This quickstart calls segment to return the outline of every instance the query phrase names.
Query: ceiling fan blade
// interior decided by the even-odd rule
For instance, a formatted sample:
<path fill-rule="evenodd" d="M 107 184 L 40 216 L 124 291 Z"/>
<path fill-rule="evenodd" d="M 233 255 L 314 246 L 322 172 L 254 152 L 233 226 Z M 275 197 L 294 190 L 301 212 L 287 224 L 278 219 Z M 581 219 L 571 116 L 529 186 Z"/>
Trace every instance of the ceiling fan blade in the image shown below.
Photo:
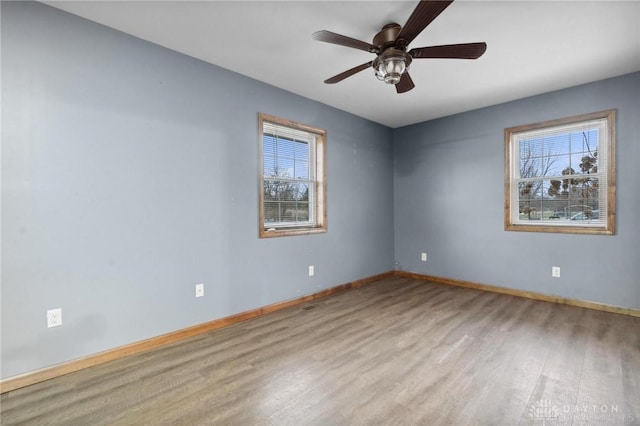
<path fill-rule="evenodd" d="M 415 87 L 415 85 L 408 72 L 404 72 L 406 73 L 403 73 L 399 82 L 395 85 L 397 93 L 399 94 L 407 92 L 411 90 Z"/>
<path fill-rule="evenodd" d="M 324 30 L 313 33 L 312 38 L 315 40 L 330 43 L 362 50 L 373 53 L 377 53 L 379 49 L 371 44 L 349 37 L 328 31 Z"/>
<path fill-rule="evenodd" d="M 430 1 L 422 0 L 416 7 L 396 38 L 396 44 L 401 48 L 405 47 L 419 34 L 443 11 L 453 2 L 453 0 L 443 1 Z"/>
<path fill-rule="evenodd" d="M 408 52 L 414 59 L 419 58 L 438 58 L 461 59 L 476 59 L 483 55 L 487 48 L 486 43 L 482 42 L 477 43 L 473 43 L 457 44 L 436 46 L 424 47 L 412 49 Z"/>
<path fill-rule="evenodd" d="M 324 83 L 329 84 L 334 84 L 339 82 L 355 74 L 368 68 L 372 66 L 373 60 L 366 63 L 355 67 L 343 72 L 324 81 Z"/>

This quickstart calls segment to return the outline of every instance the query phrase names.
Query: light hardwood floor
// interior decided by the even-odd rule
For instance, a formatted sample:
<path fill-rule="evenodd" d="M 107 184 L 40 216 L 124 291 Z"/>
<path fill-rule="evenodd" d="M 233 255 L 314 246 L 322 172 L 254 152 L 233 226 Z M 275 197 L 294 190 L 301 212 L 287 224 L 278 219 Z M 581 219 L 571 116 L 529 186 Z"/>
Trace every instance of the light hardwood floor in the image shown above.
<path fill-rule="evenodd" d="M 640 424 L 640 322 L 638 318 L 399 277 L 395 277 L 221 329 L 173 345 L 111 362 L 1 395 L 1 424 L 228 424 L 232 425 L 443 424 L 502 424 L 607 425 Z"/>

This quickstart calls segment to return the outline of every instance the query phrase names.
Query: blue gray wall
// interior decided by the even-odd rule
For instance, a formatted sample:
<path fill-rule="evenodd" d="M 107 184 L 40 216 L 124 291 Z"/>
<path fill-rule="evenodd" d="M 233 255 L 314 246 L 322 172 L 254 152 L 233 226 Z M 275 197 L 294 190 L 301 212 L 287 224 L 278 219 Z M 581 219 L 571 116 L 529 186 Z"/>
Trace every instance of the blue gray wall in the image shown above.
<path fill-rule="evenodd" d="M 337 110 L 40 4 L 2 2 L 2 328 L 1 377 L 5 378 L 250 309 L 293 298 L 390 270 L 393 264 L 392 130 Z M 326 129 L 328 133 L 328 234 L 259 240 L 258 236 L 258 111 Z M 47 330 L 45 312 L 53 308 L 63 308 L 63 326 Z M 194 298 L 194 284 L 205 282 L 205 298 Z M 310 264 L 315 265 L 315 277 L 307 277 Z"/>
<path fill-rule="evenodd" d="M 640 73 L 628 75 L 397 129 L 394 134 L 395 258 L 403 270 L 633 308 L 640 306 Z M 515 232 L 504 232 L 504 128 L 602 110 L 617 108 L 617 236 L 605 236 Z M 561 278 L 551 278 L 551 266 L 561 266 Z M 420 262 L 420 252 L 428 252 L 428 262 Z"/>

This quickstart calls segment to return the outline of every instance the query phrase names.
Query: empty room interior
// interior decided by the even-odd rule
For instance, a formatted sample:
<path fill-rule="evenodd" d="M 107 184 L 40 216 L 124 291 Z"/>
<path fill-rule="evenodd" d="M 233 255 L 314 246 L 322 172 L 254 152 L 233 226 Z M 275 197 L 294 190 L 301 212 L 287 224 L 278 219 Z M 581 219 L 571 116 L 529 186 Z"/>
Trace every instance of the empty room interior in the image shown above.
<path fill-rule="evenodd" d="M 183 1 L 1 1 L 1 271 L 0 424 L 315 424 L 478 424 L 640 425 L 640 1 L 345 1 Z"/>

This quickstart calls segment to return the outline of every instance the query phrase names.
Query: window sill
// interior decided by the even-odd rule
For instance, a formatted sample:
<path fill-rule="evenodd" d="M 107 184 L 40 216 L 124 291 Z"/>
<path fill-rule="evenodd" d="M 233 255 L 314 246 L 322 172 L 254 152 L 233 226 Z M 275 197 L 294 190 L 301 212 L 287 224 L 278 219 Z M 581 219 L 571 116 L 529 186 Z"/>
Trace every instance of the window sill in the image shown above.
<path fill-rule="evenodd" d="M 318 227 L 316 228 L 297 228 L 289 229 L 285 228 L 272 230 L 262 229 L 260 231 L 259 238 L 269 238 L 289 236 L 302 235 L 308 235 L 313 234 L 326 233 L 327 231 L 326 227 Z"/>
<path fill-rule="evenodd" d="M 578 234 L 603 235 L 614 235 L 615 233 L 612 226 L 608 229 L 605 227 L 583 226 L 575 226 L 531 225 L 509 224 L 505 224 L 505 230 L 508 231 L 535 232 L 555 233 Z"/>

